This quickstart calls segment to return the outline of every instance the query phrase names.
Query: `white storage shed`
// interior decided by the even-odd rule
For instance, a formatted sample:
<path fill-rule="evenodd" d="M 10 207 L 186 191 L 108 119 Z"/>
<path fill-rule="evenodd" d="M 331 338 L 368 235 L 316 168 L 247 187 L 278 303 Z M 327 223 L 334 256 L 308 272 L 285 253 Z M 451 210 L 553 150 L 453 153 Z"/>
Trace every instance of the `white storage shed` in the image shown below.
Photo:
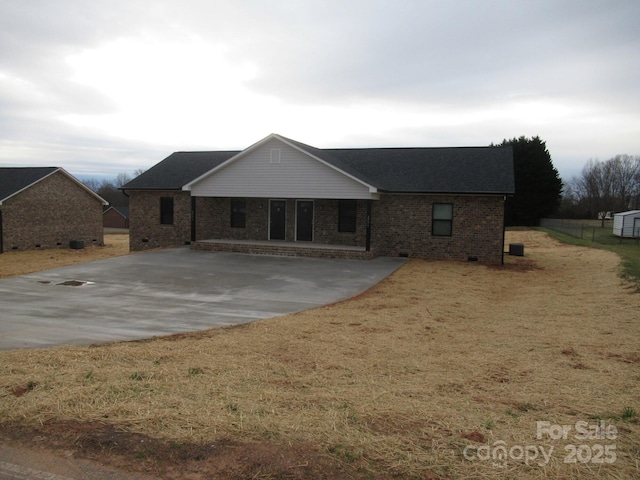
<path fill-rule="evenodd" d="M 633 210 L 629 211 L 614 214 L 613 229 L 613 234 L 622 237 L 640 237 L 640 210 Z"/>

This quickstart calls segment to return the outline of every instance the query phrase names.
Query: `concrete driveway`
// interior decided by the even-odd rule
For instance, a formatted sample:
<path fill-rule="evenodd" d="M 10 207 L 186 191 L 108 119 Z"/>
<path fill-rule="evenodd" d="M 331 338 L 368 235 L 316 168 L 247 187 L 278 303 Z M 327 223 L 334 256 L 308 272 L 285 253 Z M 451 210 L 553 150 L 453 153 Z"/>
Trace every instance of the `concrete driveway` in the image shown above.
<path fill-rule="evenodd" d="M 344 299 L 364 291 L 396 270 L 405 260 L 398 258 L 378 258 L 369 261 L 298 258 L 204 252 L 183 247 L 129 255 L 0 280 L 0 350 L 130 340 L 239 324 L 303 310 Z"/>

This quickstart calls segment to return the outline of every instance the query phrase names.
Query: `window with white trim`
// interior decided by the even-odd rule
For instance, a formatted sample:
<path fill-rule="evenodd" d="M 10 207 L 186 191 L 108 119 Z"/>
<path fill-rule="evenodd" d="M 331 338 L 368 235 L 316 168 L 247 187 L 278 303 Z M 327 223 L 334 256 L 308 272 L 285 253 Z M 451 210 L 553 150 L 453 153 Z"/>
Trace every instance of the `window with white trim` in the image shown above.
<path fill-rule="evenodd" d="M 432 226 L 432 236 L 452 236 L 453 205 L 450 203 L 433 203 Z"/>

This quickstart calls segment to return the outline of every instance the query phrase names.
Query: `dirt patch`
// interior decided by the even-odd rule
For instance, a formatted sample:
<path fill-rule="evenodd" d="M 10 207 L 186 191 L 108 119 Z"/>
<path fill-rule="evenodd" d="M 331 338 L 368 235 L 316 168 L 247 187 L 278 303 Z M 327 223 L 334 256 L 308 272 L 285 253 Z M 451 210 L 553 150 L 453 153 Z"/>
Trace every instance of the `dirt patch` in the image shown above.
<path fill-rule="evenodd" d="M 473 432 L 466 433 L 461 436 L 474 442 L 483 443 L 485 443 L 487 439 L 485 435 L 477 431 L 473 431 Z"/>
<path fill-rule="evenodd" d="M 33 382 L 29 382 L 29 383 L 22 385 L 15 385 L 9 389 L 12 394 L 16 397 L 20 397 L 33 390 L 37 385 L 37 383 Z"/>
<path fill-rule="evenodd" d="M 67 457 L 72 456 L 94 460 L 117 469 L 149 475 L 167 480 L 180 479 L 198 480 L 223 479 L 233 480 L 282 478 L 291 479 L 345 479 L 372 478 L 363 471 L 358 472 L 356 467 L 342 464 L 327 454 L 323 454 L 313 445 L 303 443 L 294 445 L 266 441 L 241 443 L 223 439 L 208 444 L 197 444 L 180 441 L 162 440 L 140 434 L 119 430 L 113 425 L 96 422 L 54 421 L 30 429 L 18 424 L 3 424 L 0 440 L 9 440 L 12 445 L 24 448 L 43 448 L 64 451 Z"/>
<path fill-rule="evenodd" d="M 357 477 L 374 478 L 634 478 L 639 476 L 640 454 L 640 353 L 638 349 L 640 296 L 619 277 L 620 259 L 610 252 L 560 244 L 539 231 L 508 232 L 507 241 L 525 244 L 525 257 L 505 257 L 506 266 L 496 269 L 473 263 L 412 260 L 375 287 L 349 301 L 236 327 L 134 342 L 0 353 L 0 417 L 8 424 L 51 440 L 54 431 L 73 418 L 80 451 L 131 469 L 144 465 L 163 478 L 198 478 L 210 471 L 223 478 L 323 478 Z M 603 439 L 554 441 L 536 436 L 537 421 L 574 427 L 577 422 L 613 424 L 620 433 L 611 443 L 618 455 L 614 463 L 565 463 L 566 445 L 573 444 L 591 452 Z M 470 461 L 464 454 L 501 443 L 511 446 L 531 445 L 556 448 L 548 463 L 540 466 L 514 457 L 501 469 L 475 455 Z M 144 442 L 165 453 L 156 456 L 135 449 Z M 186 445 L 183 463 L 171 470 L 179 445 Z M 18 397 L 13 392 L 29 384 L 34 388 Z"/>

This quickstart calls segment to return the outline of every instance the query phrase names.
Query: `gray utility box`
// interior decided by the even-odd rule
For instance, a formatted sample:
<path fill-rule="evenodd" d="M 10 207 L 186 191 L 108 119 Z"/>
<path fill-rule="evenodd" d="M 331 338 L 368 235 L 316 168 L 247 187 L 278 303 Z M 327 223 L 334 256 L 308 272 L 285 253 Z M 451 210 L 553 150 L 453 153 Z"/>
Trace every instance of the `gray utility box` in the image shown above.
<path fill-rule="evenodd" d="M 524 245 L 520 243 L 512 243 L 510 244 L 509 245 L 509 255 L 518 256 L 524 256 Z"/>
<path fill-rule="evenodd" d="M 84 241 L 82 240 L 70 240 L 70 248 L 73 249 L 83 249 L 84 247 Z"/>

